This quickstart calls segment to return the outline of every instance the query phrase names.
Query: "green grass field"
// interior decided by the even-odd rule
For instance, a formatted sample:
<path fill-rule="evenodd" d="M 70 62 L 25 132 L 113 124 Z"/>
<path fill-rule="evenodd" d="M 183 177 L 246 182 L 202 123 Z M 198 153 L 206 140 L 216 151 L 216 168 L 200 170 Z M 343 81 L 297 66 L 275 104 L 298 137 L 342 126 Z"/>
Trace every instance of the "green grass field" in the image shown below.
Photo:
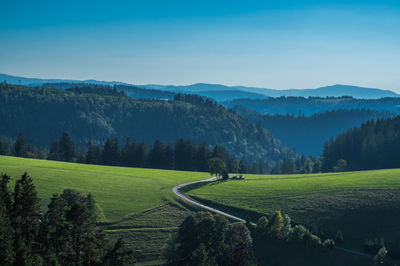
<path fill-rule="evenodd" d="M 245 175 L 245 180 L 212 182 L 207 184 L 198 184 L 184 188 L 186 195 L 244 217 L 248 214 L 256 218 L 263 214 L 269 215 L 275 210 L 281 210 L 291 216 L 295 223 L 300 223 L 312 228 L 324 238 L 332 236 L 338 229 L 342 230 L 346 241 L 344 246 L 360 249 L 364 239 L 384 236 L 386 241 L 400 241 L 400 169 L 387 170 L 303 175 Z M 0 156 L 0 172 L 4 172 L 11 176 L 13 182 L 26 171 L 34 180 L 44 211 L 47 205 L 49 197 L 54 193 L 59 193 L 68 188 L 77 190 L 85 194 L 91 192 L 106 215 L 104 226 L 111 239 L 123 237 L 134 250 L 138 261 L 144 265 L 162 263 L 161 254 L 165 241 L 192 210 L 183 203 L 172 193 L 172 187 L 181 183 L 208 178 L 208 173 L 100 166 Z"/>
<path fill-rule="evenodd" d="M 296 223 L 304 224 L 312 228 L 318 233 L 326 237 L 331 236 L 338 230 L 342 230 L 346 239 L 345 246 L 360 248 L 365 238 L 384 237 L 386 241 L 398 241 L 400 237 L 400 186 L 400 169 L 392 169 L 390 170 L 362 171 L 358 172 L 299 175 L 245 175 L 246 180 L 238 181 L 214 182 L 209 184 L 195 185 L 186 189 L 186 194 L 201 201 L 207 201 L 217 206 L 242 210 L 241 215 L 245 218 L 246 212 L 270 215 L 274 210 L 280 210 L 289 214 Z"/>
<path fill-rule="evenodd" d="M 106 221 L 114 221 L 139 212 L 157 207 L 167 202 L 174 202 L 176 198 L 172 191 L 172 187 L 178 184 L 191 181 L 203 179 L 210 175 L 205 173 L 162 170 L 118 167 L 103 166 L 69 163 L 52 161 L 0 156 L 0 172 L 4 172 L 11 176 L 13 181 L 26 171 L 33 179 L 44 208 L 47 204 L 49 199 L 53 193 L 60 193 L 67 188 L 74 189 L 86 194 L 90 192 L 103 209 L 106 217 Z"/>
<path fill-rule="evenodd" d="M 145 260 L 158 261 L 165 241 L 169 236 L 190 212 L 180 203 L 172 192 L 172 187 L 181 183 L 208 178 L 208 173 L 147 169 L 91 165 L 21 158 L 0 156 L 0 172 L 6 173 L 11 176 L 12 180 L 9 184 L 13 187 L 16 179 L 26 172 L 33 178 L 38 194 L 41 199 L 42 209 L 45 210 L 53 193 L 61 193 L 65 189 L 75 189 L 85 194 L 91 193 L 104 212 L 106 220 L 105 228 L 112 240 L 122 236 L 135 251 L 138 261 Z"/>

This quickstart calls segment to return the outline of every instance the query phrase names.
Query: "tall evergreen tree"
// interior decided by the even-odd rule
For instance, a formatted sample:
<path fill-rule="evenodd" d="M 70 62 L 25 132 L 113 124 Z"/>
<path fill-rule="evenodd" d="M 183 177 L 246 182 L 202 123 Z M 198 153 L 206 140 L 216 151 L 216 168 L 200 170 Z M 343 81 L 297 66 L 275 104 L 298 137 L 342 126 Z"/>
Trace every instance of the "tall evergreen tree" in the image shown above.
<path fill-rule="evenodd" d="M 14 252 L 13 248 L 14 244 L 14 231 L 12 227 L 9 215 L 10 211 L 7 206 L 9 204 L 7 199 L 10 196 L 7 190 L 4 196 L 5 189 L 1 188 L 0 193 L 1 200 L 0 201 L 0 253 L 1 265 L 13 265 L 14 257 Z"/>
<path fill-rule="evenodd" d="M 26 142 L 24 136 L 20 133 L 17 138 L 14 144 L 14 155 L 18 157 L 25 157 L 26 155 Z"/>
<path fill-rule="evenodd" d="M 40 205 L 36 190 L 31 177 L 26 173 L 24 173 L 21 178 L 16 181 L 14 192 L 14 197 L 11 220 L 16 235 L 14 245 L 15 245 L 16 261 L 17 264 L 25 265 L 26 264 L 33 259 L 33 249 L 39 229 L 40 219 Z"/>

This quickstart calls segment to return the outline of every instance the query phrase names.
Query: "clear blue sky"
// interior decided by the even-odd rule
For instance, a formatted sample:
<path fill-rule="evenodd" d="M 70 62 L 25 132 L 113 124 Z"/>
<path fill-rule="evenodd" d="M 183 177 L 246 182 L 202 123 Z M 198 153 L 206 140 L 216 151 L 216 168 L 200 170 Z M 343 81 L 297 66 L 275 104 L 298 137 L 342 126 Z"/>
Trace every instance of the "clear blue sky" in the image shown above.
<path fill-rule="evenodd" d="M 292 88 L 310 88 L 339 83 L 391 89 L 400 93 L 400 0 L 360 1 L 205 1 L 149 0 L 131 1 L 41 1 L 1 1 L 0 6 L 0 72 L 30 77 L 82 79 L 115 80 L 137 84 L 157 83 L 162 84 L 187 84 L 201 82 L 254 86 L 279 89 Z"/>

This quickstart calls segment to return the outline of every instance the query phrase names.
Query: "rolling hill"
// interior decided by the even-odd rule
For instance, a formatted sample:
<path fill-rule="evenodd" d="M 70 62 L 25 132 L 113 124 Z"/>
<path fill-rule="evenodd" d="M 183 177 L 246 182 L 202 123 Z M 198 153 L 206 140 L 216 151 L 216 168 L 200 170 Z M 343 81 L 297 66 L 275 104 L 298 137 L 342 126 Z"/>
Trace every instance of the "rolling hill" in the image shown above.
<path fill-rule="evenodd" d="M 84 194 L 91 193 L 104 212 L 106 220 L 102 223 L 108 235 L 113 239 L 122 237 L 135 252 L 137 261 L 159 260 L 163 247 L 171 232 L 175 231 L 177 227 L 191 211 L 180 203 L 172 192 L 172 187 L 180 183 L 207 178 L 209 173 L 176 171 L 90 165 L 42 160 L 0 156 L 0 172 L 6 173 L 11 176 L 10 186 L 14 186 L 14 181 L 26 172 L 32 177 L 41 201 L 42 210 L 45 210 L 53 193 L 62 193 L 64 189 L 74 189 Z"/>
<path fill-rule="evenodd" d="M 238 99 L 230 101 L 227 101 L 220 103 L 227 107 L 238 110 L 244 107 L 245 108 L 264 114 L 279 114 L 284 115 L 289 114 L 309 116 L 318 113 L 322 113 L 328 111 L 344 109 L 346 110 L 359 109 L 369 109 L 371 110 L 388 112 L 396 114 L 400 114 L 400 98 L 395 97 L 378 99 L 357 99 L 350 97 L 321 98 L 317 97 L 313 98 L 295 97 L 281 97 L 279 98 L 272 98 L 260 100 L 261 99 Z"/>
<path fill-rule="evenodd" d="M 250 216 L 255 220 L 263 214 L 270 215 L 277 209 L 289 214 L 294 222 L 306 225 L 323 237 L 333 237 L 338 230 L 342 230 L 345 241 L 343 246 L 362 250 L 365 240 L 384 237 L 386 245 L 397 251 L 400 237 L 400 227 L 398 223 L 400 208 L 400 188 L 399 169 L 386 170 L 302 175 L 245 175 L 245 180 L 211 183 L 188 187 L 185 194 L 203 203 L 242 217 Z"/>
<path fill-rule="evenodd" d="M 349 85 L 341 85 L 339 84 L 312 89 L 290 89 L 282 90 L 240 86 L 228 86 L 217 84 L 200 83 L 188 85 L 161 85 L 157 84 L 139 85 L 128 84 L 123 82 L 111 81 L 86 80 L 82 81 L 77 80 L 26 78 L 4 74 L 0 74 L 0 81 L 6 81 L 11 84 L 40 86 L 46 83 L 70 83 L 74 84 L 83 83 L 101 85 L 121 85 L 138 87 L 142 88 L 162 91 L 166 91 L 174 93 L 207 94 L 211 96 L 217 92 L 214 99 L 219 101 L 237 99 L 236 97 L 256 99 L 263 99 L 267 97 L 328 97 L 333 97 L 350 96 L 354 98 L 367 99 L 377 99 L 387 97 L 399 97 L 400 95 L 392 91 L 375 88 L 368 88 Z"/>
<path fill-rule="evenodd" d="M 255 124 L 259 123 L 285 144 L 295 149 L 302 154 L 308 155 L 311 154 L 318 156 L 322 154 L 323 148 L 326 141 L 352 128 L 361 126 L 362 123 L 369 121 L 375 121 L 379 119 L 394 117 L 392 113 L 361 109 L 327 111 L 322 113 L 317 113 L 310 116 L 298 115 L 282 115 L 278 114 L 274 115 L 266 114 L 262 115 L 257 112 L 252 111 L 246 108 L 237 107 L 236 110 L 245 117 Z"/>
<path fill-rule="evenodd" d="M 68 132 L 78 145 L 84 147 L 89 140 L 95 142 L 102 142 L 110 138 L 118 138 L 120 143 L 124 143 L 127 137 L 151 144 L 157 139 L 165 143 L 173 143 L 182 136 L 197 143 L 203 142 L 209 145 L 222 145 L 235 159 L 253 162 L 262 160 L 271 164 L 286 157 L 293 158 L 297 156 L 295 152 L 282 144 L 263 128 L 255 126 L 235 112 L 227 109 L 211 101 L 207 101 L 197 96 L 183 96 L 178 100 L 169 101 L 159 100 L 132 99 L 112 89 L 104 87 L 95 88 L 93 87 L 64 90 L 39 87 L 29 87 L 16 85 L 0 84 L 0 131 L 3 136 L 15 137 L 21 132 L 26 138 L 28 143 L 32 143 L 36 146 L 47 146 L 52 141 L 58 139 L 62 132 Z"/>

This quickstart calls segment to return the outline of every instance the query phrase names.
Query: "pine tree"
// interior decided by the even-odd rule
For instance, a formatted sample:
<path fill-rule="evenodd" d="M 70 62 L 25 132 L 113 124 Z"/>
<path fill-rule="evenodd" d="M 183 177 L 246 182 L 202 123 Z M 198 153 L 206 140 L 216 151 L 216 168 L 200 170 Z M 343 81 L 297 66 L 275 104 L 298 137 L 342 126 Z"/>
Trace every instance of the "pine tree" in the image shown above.
<path fill-rule="evenodd" d="M 8 184 L 10 180 L 10 176 L 4 173 L 3 172 L 0 176 L 1 180 L 0 181 L 0 202 L 5 209 L 8 214 L 12 213 L 11 212 L 12 206 L 12 197 L 11 192 L 8 187 Z"/>
<path fill-rule="evenodd" d="M 16 181 L 14 192 L 14 199 L 11 218 L 12 225 L 15 230 L 15 243 L 16 263 L 21 263 L 21 265 L 28 263 L 33 257 L 33 248 L 39 229 L 40 208 L 39 201 L 35 187 L 31 178 L 27 173 L 24 173 L 20 179 Z"/>
<path fill-rule="evenodd" d="M 0 203 L 0 253 L 1 265 L 13 265 L 14 257 L 14 252 L 13 248 L 14 244 L 14 231 L 12 227 L 11 228 L 11 224 L 9 216 L 9 212 L 4 204 L 4 200 L 1 200 Z"/>
<path fill-rule="evenodd" d="M 25 157 L 26 155 L 26 144 L 25 139 L 21 133 L 20 133 L 17 138 L 17 139 L 14 144 L 14 155 L 18 157 Z"/>
<path fill-rule="evenodd" d="M 44 253 L 45 253 L 43 257 L 50 263 L 55 258 L 59 263 L 64 264 L 67 260 L 70 254 L 71 236 L 70 237 L 71 224 L 67 221 L 66 214 L 68 209 L 68 205 L 67 201 L 62 198 L 58 195 L 54 194 L 50 200 L 50 204 L 48 206 L 48 210 L 44 218 L 44 222 L 42 223 L 41 234 L 40 238 L 42 243 L 42 246 L 45 247 Z"/>

